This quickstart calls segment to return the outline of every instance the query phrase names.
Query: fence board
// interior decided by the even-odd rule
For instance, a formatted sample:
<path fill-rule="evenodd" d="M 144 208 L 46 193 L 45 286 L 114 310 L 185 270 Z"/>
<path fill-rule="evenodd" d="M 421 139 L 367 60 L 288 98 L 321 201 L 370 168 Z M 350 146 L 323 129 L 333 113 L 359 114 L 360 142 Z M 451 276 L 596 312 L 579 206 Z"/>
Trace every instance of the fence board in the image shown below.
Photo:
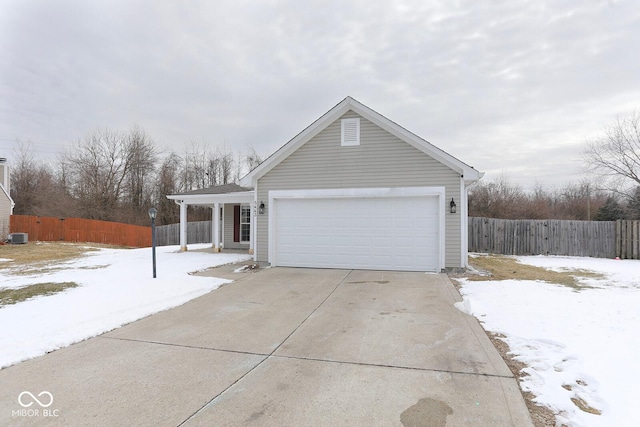
<path fill-rule="evenodd" d="M 151 247 L 151 231 L 150 227 L 96 220 L 77 218 L 62 218 L 21 215 L 11 215 L 10 220 L 10 233 L 26 232 L 30 241 L 56 241 L 79 242 L 89 242 L 134 247 Z"/>
<path fill-rule="evenodd" d="M 211 221 L 196 221 L 187 223 L 187 244 L 206 243 L 212 243 L 212 238 Z M 166 225 L 156 227 L 156 242 L 158 246 L 179 245 L 179 223 Z"/>
<path fill-rule="evenodd" d="M 616 238 L 615 247 L 617 256 L 623 259 L 640 259 L 640 220 L 618 220 L 616 223 Z"/>
<path fill-rule="evenodd" d="M 513 255 L 538 255 L 536 254 L 612 258 L 616 256 L 619 248 L 625 248 L 626 252 L 635 251 L 637 240 L 629 246 L 629 238 L 625 238 L 624 242 L 615 240 L 623 226 L 612 222 L 551 220 L 508 220 L 487 218 L 469 217 L 469 250 L 473 252 L 480 252 Z"/>

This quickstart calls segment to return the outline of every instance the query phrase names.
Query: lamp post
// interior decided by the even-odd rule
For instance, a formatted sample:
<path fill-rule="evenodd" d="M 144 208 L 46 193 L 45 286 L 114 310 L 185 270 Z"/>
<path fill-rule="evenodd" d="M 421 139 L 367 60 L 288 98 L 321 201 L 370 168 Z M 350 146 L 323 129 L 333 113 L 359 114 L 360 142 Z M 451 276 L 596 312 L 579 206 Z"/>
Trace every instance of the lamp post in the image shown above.
<path fill-rule="evenodd" d="M 152 251 L 153 273 L 153 278 L 156 278 L 156 244 L 155 223 L 155 219 L 157 215 L 157 211 L 155 207 L 151 207 L 148 212 L 150 219 L 151 217 L 152 239 Z"/>

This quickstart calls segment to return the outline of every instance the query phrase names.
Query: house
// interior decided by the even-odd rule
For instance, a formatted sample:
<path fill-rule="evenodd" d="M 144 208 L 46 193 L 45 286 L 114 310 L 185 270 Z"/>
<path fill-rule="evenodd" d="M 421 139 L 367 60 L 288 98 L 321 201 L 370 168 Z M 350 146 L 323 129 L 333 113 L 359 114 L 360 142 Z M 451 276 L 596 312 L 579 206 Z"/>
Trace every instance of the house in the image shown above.
<path fill-rule="evenodd" d="M 186 207 L 191 204 L 211 206 L 213 210 L 213 246 L 216 251 L 223 247 L 247 248 L 257 263 L 275 266 L 421 271 L 437 271 L 462 268 L 467 265 L 467 197 L 469 188 L 478 182 L 483 174 L 352 98 L 347 97 L 288 142 L 242 179 L 240 184 L 217 187 L 168 196 L 181 206 L 180 246 L 186 251 Z"/>
<path fill-rule="evenodd" d="M 15 204 L 10 195 L 10 180 L 9 171 L 6 158 L 0 158 L 0 241 L 3 241 L 7 239 L 9 233 L 10 217 L 12 215 Z"/>

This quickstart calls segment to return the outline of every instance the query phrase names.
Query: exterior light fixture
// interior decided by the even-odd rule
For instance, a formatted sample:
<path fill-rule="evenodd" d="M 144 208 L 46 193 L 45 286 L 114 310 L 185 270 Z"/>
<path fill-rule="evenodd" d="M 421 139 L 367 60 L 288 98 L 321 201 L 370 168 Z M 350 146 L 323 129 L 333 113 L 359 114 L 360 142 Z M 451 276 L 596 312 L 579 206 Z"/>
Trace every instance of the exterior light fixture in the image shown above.
<path fill-rule="evenodd" d="M 456 213 L 456 204 L 453 198 L 452 199 L 449 205 L 450 207 L 450 213 Z"/>
<path fill-rule="evenodd" d="M 259 207 L 259 214 L 264 214 L 265 209 L 265 205 L 261 200 Z"/>
<path fill-rule="evenodd" d="M 156 278 L 156 240 L 155 225 L 155 221 L 157 214 L 157 209 L 153 207 L 149 209 L 148 213 L 151 220 L 152 236 L 152 252 L 153 274 L 153 278 Z"/>

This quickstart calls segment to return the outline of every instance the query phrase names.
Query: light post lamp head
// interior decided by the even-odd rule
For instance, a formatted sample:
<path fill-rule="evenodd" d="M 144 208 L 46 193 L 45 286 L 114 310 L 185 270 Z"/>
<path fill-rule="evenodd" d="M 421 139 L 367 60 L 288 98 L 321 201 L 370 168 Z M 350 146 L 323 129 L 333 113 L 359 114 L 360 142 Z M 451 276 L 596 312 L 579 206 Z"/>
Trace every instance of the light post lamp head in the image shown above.
<path fill-rule="evenodd" d="M 157 209 L 153 207 L 149 209 L 148 213 L 149 217 L 153 220 L 156 218 L 157 214 Z"/>

